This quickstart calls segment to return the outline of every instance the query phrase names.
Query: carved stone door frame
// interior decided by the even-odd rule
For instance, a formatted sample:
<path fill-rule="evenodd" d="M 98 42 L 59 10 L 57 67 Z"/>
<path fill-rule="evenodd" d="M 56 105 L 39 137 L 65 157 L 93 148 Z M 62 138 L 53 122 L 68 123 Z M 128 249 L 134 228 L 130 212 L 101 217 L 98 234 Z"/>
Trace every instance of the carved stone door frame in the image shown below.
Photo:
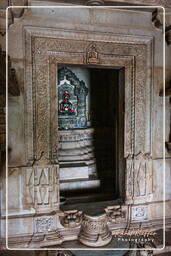
<path fill-rule="evenodd" d="M 26 106 L 25 110 L 26 114 L 25 125 L 26 143 L 27 147 L 26 152 L 26 159 L 27 165 L 49 166 L 58 165 L 58 156 L 57 107 L 58 107 L 56 86 L 57 76 L 57 68 L 58 64 L 70 64 L 85 65 L 92 64 L 101 67 L 122 67 L 125 71 L 125 93 L 124 128 L 124 157 L 126 160 L 126 168 L 125 172 L 126 178 L 126 198 L 127 202 L 138 197 L 144 196 L 148 192 L 145 187 L 143 194 L 139 193 L 135 193 L 137 176 L 134 169 L 130 167 L 132 162 L 140 159 L 146 161 L 147 157 L 151 159 L 151 107 L 152 85 L 153 59 L 152 53 L 153 41 L 153 37 L 139 36 L 117 35 L 113 34 L 96 32 L 56 30 L 47 29 L 42 29 L 34 27 L 24 27 L 25 53 L 25 88 Z M 144 186 L 147 187 L 147 176 L 144 175 Z"/>

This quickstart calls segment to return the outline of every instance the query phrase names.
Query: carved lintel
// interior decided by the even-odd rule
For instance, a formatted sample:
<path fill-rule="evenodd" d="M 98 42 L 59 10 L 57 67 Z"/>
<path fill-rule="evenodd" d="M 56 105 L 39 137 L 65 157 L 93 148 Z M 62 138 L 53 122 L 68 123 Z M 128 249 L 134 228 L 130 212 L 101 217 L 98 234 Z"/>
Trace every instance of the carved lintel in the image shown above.
<path fill-rule="evenodd" d="M 60 221 L 63 226 L 67 228 L 74 228 L 80 226 L 82 221 L 82 211 L 74 210 L 69 210 L 71 211 L 67 211 L 63 212 L 61 216 L 60 217 Z"/>
<path fill-rule="evenodd" d="M 99 62 L 99 55 L 97 51 L 96 45 L 95 43 L 91 43 L 87 48 L 86 50 L 86 54 L 85 61 L 83 61 L 87 64 L 98 64 Z"/>

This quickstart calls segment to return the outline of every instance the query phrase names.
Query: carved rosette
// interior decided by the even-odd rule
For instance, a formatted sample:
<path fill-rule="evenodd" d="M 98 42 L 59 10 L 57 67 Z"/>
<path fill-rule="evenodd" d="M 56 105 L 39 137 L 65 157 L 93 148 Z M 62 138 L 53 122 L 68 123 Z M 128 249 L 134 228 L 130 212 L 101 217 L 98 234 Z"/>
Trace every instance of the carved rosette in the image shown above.
<path fill-rule="evenodd" d="M 107 225 L 107 219 L 108 221 L 106 214 L 99 216 L 89 216 L 85 214 L 84 214 L 80 232 L 78 238 L 81 243 L 87 246 L 94 247 L 98 247 L 107 245 L 111 240 L 112 238 L 112 234 Z"/>

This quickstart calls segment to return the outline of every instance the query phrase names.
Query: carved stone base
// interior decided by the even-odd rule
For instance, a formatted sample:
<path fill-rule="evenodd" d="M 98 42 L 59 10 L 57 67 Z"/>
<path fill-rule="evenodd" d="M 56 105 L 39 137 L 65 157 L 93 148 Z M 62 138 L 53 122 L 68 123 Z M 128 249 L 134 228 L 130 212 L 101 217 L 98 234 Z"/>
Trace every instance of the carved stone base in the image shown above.
<path fill-rule="evenodd" d="M 83 244 L 87 246 L 94 247 L 98 247 L 107 245 L 112 239 L 112 235 L 107 225 L 107 217 L 105 213 L 104 215 L 92 217 L 93 216 L 84 215 L 83 220 L 81 227 L 80 233 L 78 237 L 78 240 Z"/>

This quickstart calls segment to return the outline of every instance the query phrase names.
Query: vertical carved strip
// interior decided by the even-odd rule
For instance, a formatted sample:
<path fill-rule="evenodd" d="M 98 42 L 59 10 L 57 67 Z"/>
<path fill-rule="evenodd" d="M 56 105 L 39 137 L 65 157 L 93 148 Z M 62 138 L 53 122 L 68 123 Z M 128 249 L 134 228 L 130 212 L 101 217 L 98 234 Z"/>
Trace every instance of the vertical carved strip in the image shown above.
<path fill-rule="evenodd" d="M 58 161 L 57 157 L 58 147 L 58 106 L 58 95 L 56 83 L 57 79 L 57 66 L 56 61 L 52 58 L 54 57 L 50 57 L 49 60 L 49 76 L 50 94 L 51 103 L 50 110 L 50 152 L 50 156 L 52 163 L 56 163 Z"/>
<path fill-rule="evenodd" d="M 48 70 L 47 60 L 41 64 L 37 63 L 36 74 L 36 102 L 35 106 L 36 110 L 36 118 L 35 122 L 36 136 L 36 159 L 39 160 L 46 162 L 44 163 L 48 162 L 49 156 L 49 110 L 50 112 L 49 106 L 48 87 L 48 72 L 45 72 L 45 70 Z"/>
<path fill-rule="evenodd" d="M 146 94 L 146 78 L 147 66 L 146 62 L 147 60 L 147 56 L 146 45 L 141 46 L 142 49 L 138 49 L 137 51 L 137 55 L 136 60 L 137 58 L 138 65 L 136 65 L 136 74 L 135 95 L 135 149 L 134 154 L 136 155 L 140 153 L 140 152 L 147 153 L 143 150 L 145 150 L 145 136 L 146 120 L 145 116 L 149 113 L 146 113 L 146 98 L 145 100 Z"/>
<path fill-rule="evenodd" d="M 146 89 L 146 93 L 145 97 L 146 103 L 146 114 L 147 112 L 146 117 L 145 136 L 145 152 L 151 154 L 152 150 L 151 151 L 152 143 L 152 124 L 151 126 L 152 118 L 152 104 L 153 86 L 153 40 L 149 40 L 151 41 L 147 44 L 147 68 Z"/>
<path fill-rule="evenodd" d="M 25 134 L 26 154 L 26 160 L 29 164 L 33 162 L 34 158 L 33 139 L 33 101 L 32 82 L 32 50 L 34 53 L 34 50 L 32 48 L 33 41 L 29 32 L 25 31 L 25 43 L 26 41 L 25 50 L 25 97 L 26 102 L 25 109 L 25 118 L 24 122 L 25 128 Z"/>
<path fill-rule="evenodd" d="M 124 154 L 126 158 L 129 154 L 132 154 L 132 111 L 132 92 L 131 87 L 132 87 L 130 79 L 132 80 L 130 76 L 130 67 L 126 67 L 128 68 L 125 68 L 125 82 L 126 80 L 125 89 L 125 99 L 126 97 L 125 106 L 125 129 L 124 136 L 125 134 L 124 147 Z"/>

